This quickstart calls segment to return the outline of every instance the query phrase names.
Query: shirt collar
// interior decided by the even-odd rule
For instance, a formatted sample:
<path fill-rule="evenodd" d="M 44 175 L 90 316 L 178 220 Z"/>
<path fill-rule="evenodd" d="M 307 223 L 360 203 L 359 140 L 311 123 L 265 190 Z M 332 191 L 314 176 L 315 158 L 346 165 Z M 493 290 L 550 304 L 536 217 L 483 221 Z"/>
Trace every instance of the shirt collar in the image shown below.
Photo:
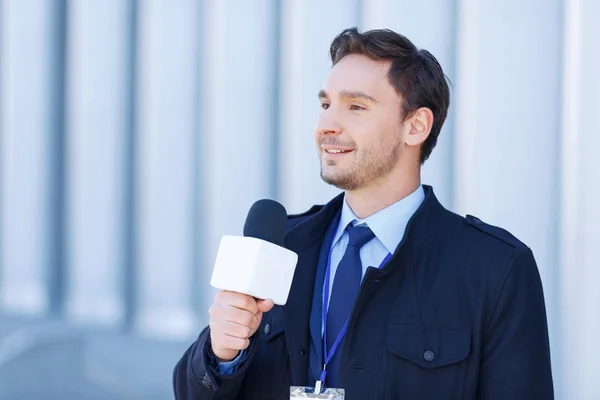
<path fill-rule="evenodd" d="M 344 198 L 341 215 L 337 231 L 333 241 L 334 246 L 344 233 L 347 226 L 351 223 L 355 224 L 366 223 L 373 232 L 375 236 L 384 246 L 390 254 L 393 254 L 403 237 L 409 220 L 419 207 L 425 198 L 424 187 L 420 186 L 410 195 L 395 203 L 362 220 L 358 219 Z"/>

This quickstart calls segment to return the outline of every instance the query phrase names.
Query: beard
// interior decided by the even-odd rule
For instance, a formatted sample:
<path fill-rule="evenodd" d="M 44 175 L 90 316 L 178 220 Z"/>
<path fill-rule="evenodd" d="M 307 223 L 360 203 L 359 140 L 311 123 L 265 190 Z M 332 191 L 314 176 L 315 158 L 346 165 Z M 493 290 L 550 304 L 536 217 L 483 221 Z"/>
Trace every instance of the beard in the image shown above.
<path fill-rule="evenodd" d="M 335 186 L 339 189 L 347 191 L 356 190 L 367 186 L 376 180 L 386 175 L 396 166 L 400 153 L 400 143 L 399 141 L 392 144 L 382 143 L 381 147 L 376 149 L 354 150 L 353 159 L 340 162 L 333 160 L 323 161 L 321 158 L 321 179 L 328 184 Z M 331 172 L 326 172 L 328 168 Z"/>

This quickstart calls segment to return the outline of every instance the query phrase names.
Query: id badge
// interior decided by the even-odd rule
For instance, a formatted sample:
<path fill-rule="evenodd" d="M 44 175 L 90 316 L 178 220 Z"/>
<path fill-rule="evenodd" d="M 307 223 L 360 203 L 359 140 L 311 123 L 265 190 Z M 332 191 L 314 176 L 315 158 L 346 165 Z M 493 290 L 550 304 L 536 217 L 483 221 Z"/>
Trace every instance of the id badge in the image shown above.
<path fill-rule="evenodd" d="M 315 387 L 302 387 L 294 386 L 290 388 L 290 400 L 297 399 L 316 399 L 339 400 L 344 400 L 345 396 L 345 390 L 338 388 L 325 388 L 315 391 Z"/>

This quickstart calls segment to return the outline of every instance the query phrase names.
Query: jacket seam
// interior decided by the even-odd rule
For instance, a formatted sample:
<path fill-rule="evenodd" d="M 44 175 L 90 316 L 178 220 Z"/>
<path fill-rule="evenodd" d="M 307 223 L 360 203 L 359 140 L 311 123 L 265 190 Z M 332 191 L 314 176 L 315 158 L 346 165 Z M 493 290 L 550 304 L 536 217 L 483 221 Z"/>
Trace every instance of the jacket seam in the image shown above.
<path fill-rule="evenodd" d="M 520 256 L 524 255 L 530 251 L 529 247 L 524 249 L 518 249 L 514 254 L 509 262 L 509 264 L 501 283 L 492 309 L 489 317 L 485 324 L 483 331 L 484 335 L 488 332 L 489 326 L 492 322 L 497 311 L 498 305 L 499 304 L 505 289 L 508 280 L 515 265 L 517 260 Z"/>

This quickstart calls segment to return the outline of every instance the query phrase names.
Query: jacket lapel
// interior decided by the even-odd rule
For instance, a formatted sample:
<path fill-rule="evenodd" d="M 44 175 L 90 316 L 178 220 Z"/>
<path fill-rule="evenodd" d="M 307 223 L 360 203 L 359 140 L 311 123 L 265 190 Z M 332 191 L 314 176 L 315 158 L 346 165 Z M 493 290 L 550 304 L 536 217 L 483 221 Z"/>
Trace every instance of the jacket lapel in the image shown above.
<path fill-rule="evenodd" d="M 318 212 L 299 223 L 286 233 L 285 246 L 298 254 L 298 260 L 293 280 L 287 302 L 284 307 L 285 333 L 289 356 L 292 375 L 292 381 L 294 385 L 306 385 L 308 381 L 308 354 L 310 335 L 309 324 L 315 278 L 321 247 L 325 233 L 336 212 L 341 206 L 343 195 L 340 195 L 325 206 Z"/>

